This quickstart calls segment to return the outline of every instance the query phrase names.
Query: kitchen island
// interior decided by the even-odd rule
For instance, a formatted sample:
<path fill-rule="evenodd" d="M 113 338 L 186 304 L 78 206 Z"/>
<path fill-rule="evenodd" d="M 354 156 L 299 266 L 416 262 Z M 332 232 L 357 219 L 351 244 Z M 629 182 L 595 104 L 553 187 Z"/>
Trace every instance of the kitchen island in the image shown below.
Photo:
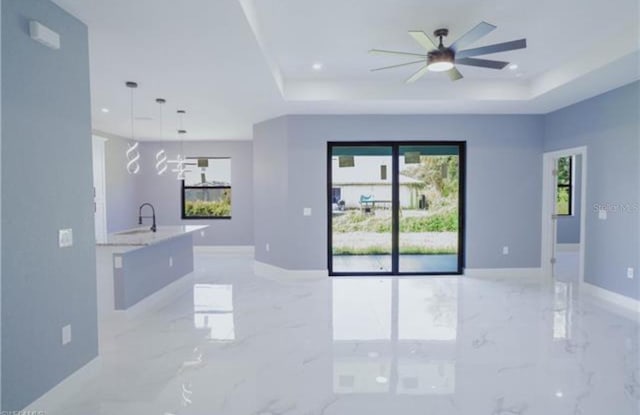
<path fill-rule="evenodd" d="M 161 226 L 153 233 L 148 227 L 135 229 L 109 234 L 105 241 L 96 243 L 97 268 L 98 311 L 100 316 L 105 317 L 116 311 L 128 310 L 139 303 L 193 271 L 193 232 L 204 232 L 208 226 Z"/>

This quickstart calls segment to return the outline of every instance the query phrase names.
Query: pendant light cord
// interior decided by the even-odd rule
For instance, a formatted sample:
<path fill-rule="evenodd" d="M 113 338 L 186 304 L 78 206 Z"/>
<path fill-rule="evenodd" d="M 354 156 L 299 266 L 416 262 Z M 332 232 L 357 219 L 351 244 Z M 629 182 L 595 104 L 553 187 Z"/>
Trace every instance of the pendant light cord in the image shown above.
<path fill-rule="evenodd" d="M 134 89 L 130 87 L 130 112 L 131 132 L 131 137 L 135 142 L 134 123 Z"/>

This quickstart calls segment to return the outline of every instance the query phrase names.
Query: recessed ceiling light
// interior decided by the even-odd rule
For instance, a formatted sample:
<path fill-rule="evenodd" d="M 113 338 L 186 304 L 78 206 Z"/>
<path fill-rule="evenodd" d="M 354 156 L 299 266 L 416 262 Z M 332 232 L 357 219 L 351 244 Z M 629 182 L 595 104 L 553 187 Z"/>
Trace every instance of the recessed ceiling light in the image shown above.
<path fill-rule="evenodd" d="M 324 64 L 320 62 L 316 62 L 312 64 L 312 69 L 316 71 L 320 71 L 324 68 Z"/>
<path fill-rule="evenodd" d="M 557 391 L 555 394 L 556 397 L 561 398 L 563 397 L 563 392 L 561 391 Z"/>
<path fill-rule="evenodd" d="M 111 111 L 107 108 L 103 108 L 100 110 L 104 113 L 108 113 Z"/>
<path fill-rule="evenodd" d="M 515 70 L 518 69 L 519 66 L 518 65 L 514 63 L 514 64 L 509 65 L 509 69 L 511 70 Z"/>

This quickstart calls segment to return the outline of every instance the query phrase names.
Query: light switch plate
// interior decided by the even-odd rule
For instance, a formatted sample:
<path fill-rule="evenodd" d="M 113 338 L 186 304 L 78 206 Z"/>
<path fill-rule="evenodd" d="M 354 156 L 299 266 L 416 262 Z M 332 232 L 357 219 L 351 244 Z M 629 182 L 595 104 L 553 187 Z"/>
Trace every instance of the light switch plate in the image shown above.
<path fill-rule="evenodd" d="M 203 237 L 205 236 L 205 231 L 203 230 L 200 231 L 200 236 Z"/>
<path fill-rule="evenodd" d="M 67 325 L 62 328 L 62 344 L 65 345 L 71 342 L 72 338 L 71 325 Z"/>
<path fill-rule="evenodd" d="M 60 229 L 59 232 L 58 237 L 59 247 L 62 248 L 69 247 L 73 246 L 73 233 L 71 228 L 67 228 L 69 229 Z"/>
<path fill-rule="evenodd" d="M 604 209 L 600 209 L 598 213 L 598 218 L 601 220 L 606 220 L 607 218 L 607 211 Z"/>
<path fill-rule="evenodd" d="M 633 279 L 634 277 L 634 268 L 630 267 L 627 270 L 627 278 L 629 279 Z"/>
<path fill-rule="evenodd" d="M 171 255 L 169 258 L 169 267 L 173 267 L 173 258 Z"/>
<path fill-rule="evenodd" d="M 312 209 L 307 207 L 303 209 L 303 215 L 306 216 L 311 216 L 312 214 Z"/>
<path fill-rule="evenodd" d="M 123 265 L 122 260 L 122 256 L 117 255 L 115 256 L 114 257 L 114 268 L 118 269 L 122 268 Z"/>
<path fill-rule="evenodd" d="M 502 250 L 503 255 L 508 255 L 509 253 L 509 248 L 508 246 L 504 246 Z"/>

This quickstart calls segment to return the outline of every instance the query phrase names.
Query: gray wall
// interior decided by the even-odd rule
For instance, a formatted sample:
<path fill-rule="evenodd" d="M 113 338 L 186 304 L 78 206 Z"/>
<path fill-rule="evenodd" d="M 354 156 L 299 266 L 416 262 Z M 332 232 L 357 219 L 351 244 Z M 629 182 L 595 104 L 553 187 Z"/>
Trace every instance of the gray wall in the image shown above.
<path fill-rule="evenodd" d="M 137 206 L 135 202 L 137 198 L 138 176 L 129 174 L 126 169 L 126 152 L 130 141 L 114 136 L 99 134 L 108 139 L 105 144 L 105 187 L 106 199 L 107 231 L 110 233 L 132 228 L 137 226 Z"/>
<path fill-rule="evenodd" d="M 255 210 L 255 243 L 257 260 L 289 269 L 327 269 L 326 141 L 403 140 L 467 140 L 467 195 L 466 264 L 468 268 L 540 267 L 540 213 L 542 186 L 542 146 L 544 127 L 542 116 L 482 115 L 358 115 L 352 116 L 294 115 L 263 122 L 254 128 L 255 197 L 265 208 Z M 312 207 L 312 217 L 302 216 L 303 207 Z M 510 245 L 510 255 L 502 255 L 502 248 Z M 270 243 L 271 250 L 267 253 L 265 244 Z"/>
<path fill-rule="evenodd" d="M 2 258 L 2 409 L 6 411 L 21 409 L 98 355 L 94 232 L 92 198 L 91 136 L 88 39 L 86 26 L 47 0 L 3 0 L 2 7 L 2 90 L 4 101 L 2 109 Z M 61 34 L 62 48 L 56 52 L 31 40 L 28 34 L 28 22 L 34 18 Z M 62 228 L 73 228 L 74 247 L 61 249 L 57 245 L 58 232 Z M 72 325 L 73 341 L 65 347 L 61 343 L 61 328 L 68 324 Z"/>
<path fill-rule="evenodd" d="M 545 152 L 587 145 L 587 205 L 584 210 L 586 217 L 585 247 L 586 251 L 585 281 L 598 286 L 640 300 L 640 286 L 638 282 L 640 267 L 640 183 L 640 127 L 639 116 L 640 82 L 636 82 L 549 114 L 545 118 L 546 130 L 544 144 Z M 600 205 L 608 209 L 608 219 L 604 221 L 597 218 Z M 636 269 L 636 279 L 628 279 L 625 274 L 628 267 Z"/>
<path fill-rule="evenodd" d="M 253 245 L 253 161 L 251 141 L 210 141 L 206 142 L 184 142 L 184 152 L 187 157 L 231 157 L 232 203 L 232 219 L 188 220 L 181 220 L 181 190 L 180 181 L 176 180 L 176 174 L 170 171 L 174 165 L 162 176 L 158 176 L 155 169 L 155 154 L 163 147 L 170 159 L 174 159 L 180 151 L 179 142 L 145 142 L 140 144 L 141 162 L 141 172 L 132 180 L 136 180 L 135 198 L 123 198 L 122 203 L 134 207 L 134 217 L 137 221 L 137 207 L 144 202 L 151 202 L 156 209 L 158 225 L 210 225 L 203 236 L 199 233 L 194 234 L 194 244 L 199 245 L 223 245 L 228 246 Z M 123 172 L 125 167 L 118 167 Z"/>
<path fill-rule="evenodd" d="M 574 159 L 574 167 L 573 186 L 574 190 L 573 201 L 574 208 L 572 216 L 560 216 L 557 223 L 557 235 L 556 239 L 559 244 L 576 244 L 580 243 L 580 224 L 582 207 L 581 204 L 581 198 L 582 192 L 581 188 L 582 184 L 582 155 L 577 155 Z"/>
<path fill-rule="evenodd" d="M 254 230 L 255 256 L 257 260 L 284 267 L 294 253 L 290 251 L 290 223 L 288 223 L 288 203 L 290 195 L 288 191 L 288 157 L 289 153 L 287 131 L 288 117 L 281 117 L 254 126 L 253 152 L 254 156 L 254 171 L 253 184 L 256 206 L 253 213 L 255 226 Z M 302 244 L 307 244 L 306 238 L 295 242 Z M 306 175 L 306 170 L 298 174 Z M 270 244 L 267 252 L 266 244 Z M 322 188 L 316 190 L 322 193 Z"/>

